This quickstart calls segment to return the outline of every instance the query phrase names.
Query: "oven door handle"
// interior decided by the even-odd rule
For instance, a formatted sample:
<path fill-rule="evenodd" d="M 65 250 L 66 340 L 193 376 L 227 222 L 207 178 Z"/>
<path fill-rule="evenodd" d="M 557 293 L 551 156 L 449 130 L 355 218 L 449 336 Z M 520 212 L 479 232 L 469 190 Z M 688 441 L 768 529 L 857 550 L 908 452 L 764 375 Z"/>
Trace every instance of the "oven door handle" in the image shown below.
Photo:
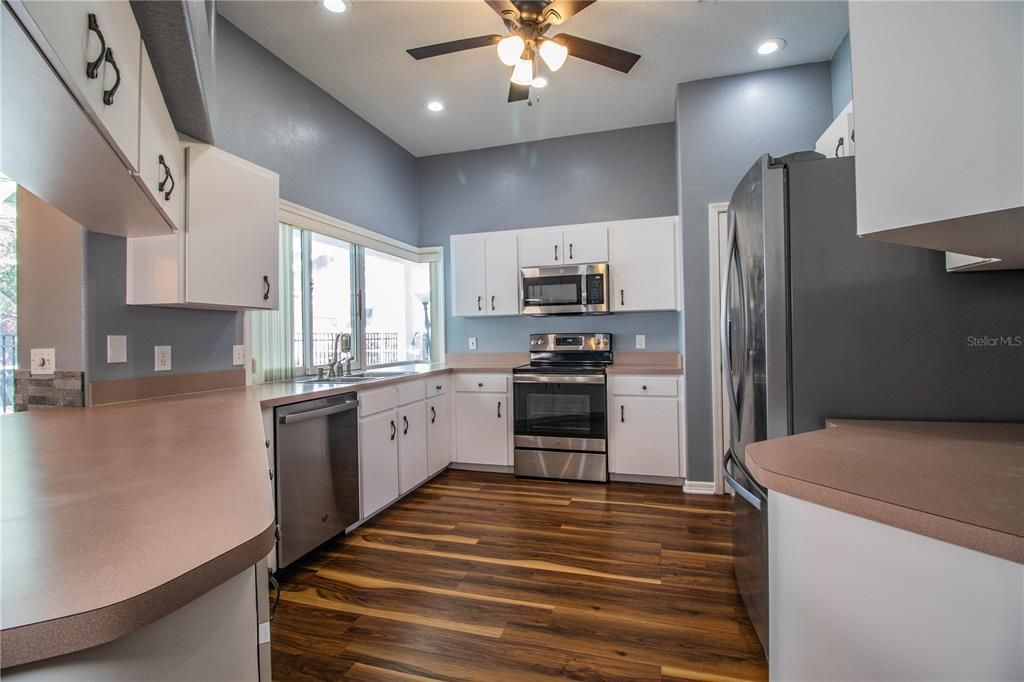
<path fill-rule="evenodd" d="M 540 384 L 553 383 L 576 384 L 606 384 L 606 379 L 604 375 L 557 375 L 535 374 L 513 375 L 513 383 L 522 384 Z"/>

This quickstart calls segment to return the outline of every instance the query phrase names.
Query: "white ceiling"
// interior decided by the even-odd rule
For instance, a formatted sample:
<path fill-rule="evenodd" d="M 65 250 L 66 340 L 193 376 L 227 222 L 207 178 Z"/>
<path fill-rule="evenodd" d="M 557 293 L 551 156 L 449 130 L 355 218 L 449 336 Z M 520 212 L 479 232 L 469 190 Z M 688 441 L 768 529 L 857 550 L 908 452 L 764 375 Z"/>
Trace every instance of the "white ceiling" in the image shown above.
<path fill-rule="evenodd" d="M 643 55 L 628 75 L 570 57 L 534 106 L 506 103 L 510 68 L 500 63 L 492 46 L 416 62 L 404 51 L 408 48 L 485 34 L 506 32 L 499 17 L 481 0 L 451 2 L 356 0 L 345 14 L 331 14 L 317 0 L 267 1 L 220 0 L 219 13 L 416 156 L 420 156 L 663 122 L 673 121 L 676 83 L 829 59 L 848 28 L 846 2 L 698 2 L 635 0 L 601 0 L 547 34 L 567 32 Z M 789 44 L 774 56 L 762 57 L 753 50 L 761 40 L 782 36 Z M 426 111 L 423 103 L 432 97 L 444 101 L 447 110 L 438 114 Z"/>

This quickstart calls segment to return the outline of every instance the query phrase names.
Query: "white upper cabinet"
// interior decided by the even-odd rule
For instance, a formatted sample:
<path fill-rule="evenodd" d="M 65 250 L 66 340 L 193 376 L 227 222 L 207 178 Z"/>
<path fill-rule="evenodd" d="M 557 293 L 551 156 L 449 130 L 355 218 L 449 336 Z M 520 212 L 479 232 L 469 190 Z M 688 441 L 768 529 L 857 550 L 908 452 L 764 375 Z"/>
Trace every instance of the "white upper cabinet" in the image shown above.
<path fill-rule="evenodd" d="M 679 271 L 680 248 L 675 218 L 670 217 L 654 219 L 631 221 L 610 224 L 608 230 L 609 271 L 612 312 L 621 312 L 647 310 L 678 310 L 680 297 Z"/>
<path fill-rule="evenodd" d="M 452 287 L 455 316 L 514 315 L 518 313 L 518 278 L 519 274 L 516 236 L 507 234 L 491 235 L 459 235 L 451 237 L 452 265 Z"/>
<path fill-rule="evenodd" d="M 186 231 L 174 235 L 128 239 L 127 303 L 141 304 L 224 309 L 273 309 L 277 307 L 278 285 L 278 175 L 208 145 L 194 144 L 186 148 L 187 187 Z"/>
<path fill-rule="evenodd" d="M 519 263 L 520 267 L 532 267 L 565 264 L 565 251 L 563 247 L 563 234 L 561 230 L 547 229 L 535 229 L 522 232 L 518 237 Z"/>
<path fill-rule="evenodd" d="M 519 303 L 518 285 L 519 273 L 517 254 L 517 242 L 515 236 L 492 236 L 486 239 L 485 251 L 486 255 L 486 300 L 485 311 L 487 315 L 518 315 Z"/>
<path fill-rule="evenodd" d="M 978 256 L 1024 259 L 1024 47 L 1024 2 L 855 2 L 849 4 L 853 86 L 856 114 L 856 178 L 858 233 L 887 241 Z"/>
<path fill-rule="evenodd" d="M 567 228 L 563 232 L 563 240 L 566 262 L 571 264 L 600 263 L 608 261 L 608 230 L 605 224 Z"/>
<path fill-rule="evenodd" d="M 521 231 L 518 238 L 519 262 L 520 267 L 528 267 L 606 262 L 608 258 L 608 240 L 607 229 L 604 224 L 599 224 L 559 229 L 534 229 Z"/>
<path fill-rule="evenodd" d="M 141 59 L 139 150 L 139 173 L 145 185 L 178 230 L 184 227 L 185 188 L 184 167 L 184 151 L 180 145 L 176 131 L 166 107 L 146 49 L 142 48 Z"/>
<path fill-rule="evenodd" d="M 71 1 L 35 0 L 23 3 L 65 73 L 57 73 L 63 78 L 70 76 L 70 85 L 76 88 L 85 105 L 93 112 L 133 169 L 138 170 L 139 152 L 139 103 L 141 38 L 130 3 L 122 1 Z"/>

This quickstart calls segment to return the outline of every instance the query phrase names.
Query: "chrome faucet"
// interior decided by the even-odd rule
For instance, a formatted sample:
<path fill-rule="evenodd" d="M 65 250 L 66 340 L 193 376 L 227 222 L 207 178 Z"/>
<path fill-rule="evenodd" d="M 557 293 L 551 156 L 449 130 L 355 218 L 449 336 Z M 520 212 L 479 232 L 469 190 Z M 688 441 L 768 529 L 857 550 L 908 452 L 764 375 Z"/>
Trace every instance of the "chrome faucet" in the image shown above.
<path fill-rule="evenodd" d="M 348 333 L 339 333 L 335 335 L 333 348 L 332 359 L 328 366 L 330 376 L 342 376 L 341 371 L 344 366 L 344 376 L 349 376 L 351 373 L 351 335 Z M 345 360 L 340 359 L 341 354 L 345 355 Z"/>

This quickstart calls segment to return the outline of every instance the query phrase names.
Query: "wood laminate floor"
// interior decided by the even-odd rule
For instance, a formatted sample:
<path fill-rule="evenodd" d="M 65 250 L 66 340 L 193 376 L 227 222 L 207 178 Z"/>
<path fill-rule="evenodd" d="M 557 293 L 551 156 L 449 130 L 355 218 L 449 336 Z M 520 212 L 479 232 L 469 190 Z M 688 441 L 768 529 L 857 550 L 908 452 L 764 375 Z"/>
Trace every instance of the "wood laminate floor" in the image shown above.
<path fill-rule="evenodd" d="M 603 485 L 517 479 L 509 475 L 447 471 L 347 537 L 333 542 L 282 575 L 282 595 L 271 630 L 274 680 L 522 680 L 545 679 L 611 680 L 758 680 L 767 678 L 767 664 L 738 595 L 732 569 L 730 536 L 731 504 L 727 497 L 686 495 L 672 487 L 615 483 Z"/>

